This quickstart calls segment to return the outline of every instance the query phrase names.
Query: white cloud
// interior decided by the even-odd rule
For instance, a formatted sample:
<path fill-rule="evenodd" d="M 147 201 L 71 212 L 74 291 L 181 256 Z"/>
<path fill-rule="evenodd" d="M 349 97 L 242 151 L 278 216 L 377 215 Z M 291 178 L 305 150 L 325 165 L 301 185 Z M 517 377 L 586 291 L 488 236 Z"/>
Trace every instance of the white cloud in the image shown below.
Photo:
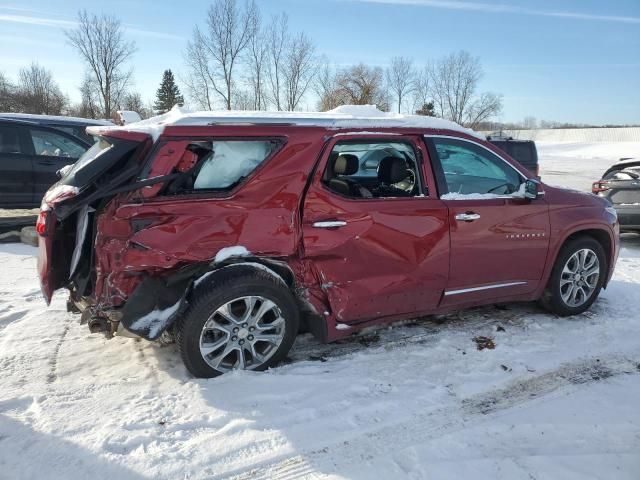
<path fill-rule="evenodd" d="M 640 24 L 640 17 L 611 15 L 592 14 L 577 12 L 571 12 L 540 10 L 504 4 L 476 3 L 475 2 L 451 0 L 346 0 L 361 3 L 371 3 L 395 5 L 402 5 L 455 10 L 460 10 L 493 13 L 502 13 L 554 17 L 584 20 L 613 22 L 635 24 Z"/>
<path fill-rule="evenodd" d="M 59 28 L 72 28 L 77 25 L 77 21 L 54 19 L 30 15 L 0 14 L 0 22 L 16 23 L 23 24 Z M 132 35 L 136 35 L 155 38 L 161 38 L 177 40 L 184 40 L 184 38 L 174 34 L 163 32 L 147 30 L 124 24 L 123 26 L 126 31 Z"/>

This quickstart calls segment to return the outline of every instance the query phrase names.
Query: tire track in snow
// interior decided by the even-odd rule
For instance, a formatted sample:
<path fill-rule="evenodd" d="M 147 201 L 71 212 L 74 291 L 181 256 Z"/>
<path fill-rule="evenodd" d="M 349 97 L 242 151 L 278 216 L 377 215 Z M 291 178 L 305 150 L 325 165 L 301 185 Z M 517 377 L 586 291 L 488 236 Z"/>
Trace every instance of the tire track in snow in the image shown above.
<path fill-rule="evenodd" d="M 70 329 L 71 319 L 69 315 L 67 315 L 65 321 L 63 329 L 57 341 L 52 355 L 49 359 L 49 365 L 50 367 L 49 372 L 46 378 L 46 384 L 52 384 L 57 380 L 58 376 L 58 363 L 60 354 L 60 350 L 68 333 Z"/>
<path fill-rule="evenodd" d="M 416 415 L 411 420 L 383 426 L 304 453 L 267 464 L 259 465 L 247 471 L 226 474 L 215 478 L 232 478 L 236 480 L 285 480 L 297 478 L 322 478 L 329 473 L 337 473 L 350 466 L 382 456 L 387 456 L 413 446 L 468 427 L 470 423 L 483 420 L 496 413 L 548 395 L 562 388 L 578 388 L 582 385 L 615 377 L 621 375 L 640 374 L 640 354 L 635 358 L 611 356 L 605 359 L 593 358 L 563 365 L 557 369 L 519 381 L 512 382 L 505 387 L 470 397 L 451 407 L 438 409 Z"/>

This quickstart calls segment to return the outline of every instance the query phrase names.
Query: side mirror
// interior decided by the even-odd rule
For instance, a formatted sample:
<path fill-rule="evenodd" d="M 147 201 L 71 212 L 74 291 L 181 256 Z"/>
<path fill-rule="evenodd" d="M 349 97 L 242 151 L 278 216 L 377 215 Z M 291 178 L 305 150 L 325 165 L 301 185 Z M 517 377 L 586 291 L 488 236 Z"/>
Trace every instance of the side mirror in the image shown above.
<path fill-rule="evenodd" d="M 524 196 L 528 199 L 537 199 L 540 194 L 538 189 L 540 184 L 537 180 L 527 179 L 525 182 L 525 191 Z"/>

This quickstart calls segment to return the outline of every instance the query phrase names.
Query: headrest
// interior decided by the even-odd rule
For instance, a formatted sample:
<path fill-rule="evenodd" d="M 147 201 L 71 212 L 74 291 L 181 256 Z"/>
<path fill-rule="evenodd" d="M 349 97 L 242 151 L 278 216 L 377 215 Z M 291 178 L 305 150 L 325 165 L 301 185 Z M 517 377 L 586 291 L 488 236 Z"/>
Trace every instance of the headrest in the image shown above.
<path fill-rule="evenodd" d="M 377 174 L 380 182 L 388 184 L 394 184 L 404 180 L 407 176 L 407 165 L 404 159 L 399 157 L 387 156 L 380 161 L 377 168 Z"/>
<path fill-rule="evenodd" d="M 340 154 L 336 159 L 334 165 L 334 173 L 341 175 L 352 175 L 356 173 L 359 169 L 359 160 L 357 156 L 352 154 Z"/>

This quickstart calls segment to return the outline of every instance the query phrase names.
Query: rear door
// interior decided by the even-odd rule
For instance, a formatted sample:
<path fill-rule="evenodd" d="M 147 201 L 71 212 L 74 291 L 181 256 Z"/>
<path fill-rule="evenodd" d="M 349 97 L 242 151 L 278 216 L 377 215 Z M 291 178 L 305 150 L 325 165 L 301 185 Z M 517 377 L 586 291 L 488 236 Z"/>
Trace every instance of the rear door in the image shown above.
<path fill-rule="evenodd" d="M 58 179 L 56 172 L 65 166 L 74 164 L 78 158 L 89 148 L 70 135 L 47 128 L 29 127 L 29 139 L 33 152 L 33 201 L 39 203 L 45 193 Z"/>
<path fill-rule="evenodd" d="M 459 138 L 431 136 L 426 139 L 431 152 L 440 160 L 438 173 L 441 196 L 449 211 L 451 247 L 450 273 L 442 305 L 459 305 L 532 292 L 537 288 L 543 273 L 548 246 L 550 229 L 547 203 L 542 197 L 532 200 L 523 198 L 516 193 L 526 176 L 482 144 Z"/>
<path fill-rule="evenodd" d="M 427 155 L 421 140 L 415 137 L 395 135 L 384 138 L 352 135 L 336 138 L 328 144 L 304 201 L 303 212 L 303 232 L 304 258 L 308 260 L 331 306 L 330 318 L 337 322 L 352 323 L 380 317 L 426 312 L 436 307 L 447 281 L 449 249 L 447 207 L 437 197 L 434 179 L 429 168 L 425 168 Z M 394 179 L 385 177 L 402 162 L 406 162 L 405 175 L 393 173 Z"/>
<path fill-rule="evenodd" d="M 19 206 L 24 207 L 33 206 L 33 191 L 32 160 L 22 135 L 26 129 L 22 126 L 4 123 L 0 123 L 0 206 Z"/>

